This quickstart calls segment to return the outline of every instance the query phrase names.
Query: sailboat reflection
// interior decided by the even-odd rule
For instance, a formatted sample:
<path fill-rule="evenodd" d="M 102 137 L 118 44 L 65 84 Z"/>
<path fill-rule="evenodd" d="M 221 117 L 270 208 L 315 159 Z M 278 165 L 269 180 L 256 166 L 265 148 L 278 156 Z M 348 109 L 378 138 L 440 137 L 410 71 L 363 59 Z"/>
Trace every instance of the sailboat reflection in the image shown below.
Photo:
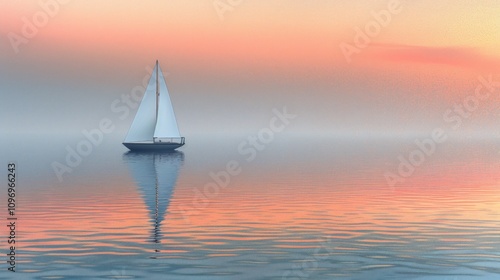
<path fill-rule="evenodd" d="M 161 234 L 160 227 L 168 207 L 177 179 L 180 168 L 184 161 L 184 153 L 175 151 L 173 152 L 128 152 L 123 155 L 123 160 L 127 164 L 134 179 L 143 197 L 150 214 L 151 220 L 153 223 L 153 229 L 151 232 L 151 242 L 157 243 L 161 243 Z"/>

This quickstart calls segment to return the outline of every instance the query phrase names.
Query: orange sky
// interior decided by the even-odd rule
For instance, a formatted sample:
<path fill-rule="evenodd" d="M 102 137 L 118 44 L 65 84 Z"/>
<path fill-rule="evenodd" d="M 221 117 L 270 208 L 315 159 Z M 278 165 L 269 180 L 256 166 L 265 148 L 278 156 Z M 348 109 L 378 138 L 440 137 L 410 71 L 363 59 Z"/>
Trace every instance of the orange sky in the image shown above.
<path fill-rule="evenodd" d="M 351 1 L 347 3 L 328 1 L 317 1 L 313 3 L 278 1 L 247 1 L 222 13 L 222 21 L 212 1 L 144 1 L 140 2 L 128 0 L 116 2 L 86 1 L 73 1 L 59 6 L 59 10 L 29 43 L 20 47 L 25 51 L 57 52 L 62 50 L 85 53 L 88 59 L 101 59 L 98 54 L 112 52 L 117 56 L 126 57 L 131 60 L 142 60 L 146 56 L 159 51 L 170 52 L 185 59 L 191 58 L 190 63 L 202 62 L 208 58 L 216 58 L 218 62 L 230 66 L 235 63 L 252 64 L 256 67 L 265 67 L 270 60 L 282 67 L 304 67 L 315 65 L 344 64 L 344 58 L 338 46 L 341 42 L 352 43 L 356 27 L 363 29 L 373 18 L 372 13 L 387 9 L 390 1 Z M 418 52 L 418 59 L 411 61 L 425 63 L 429 60 L 435 60 L 434 52 L 444 48 L 461 49 L 453 58 L 458 65 L 463 60 L 470 61 L 471 57 L 486 61 L 486 57 L 499 57 L 500 36 L 495 36 L 500 28 L 500 21 L 497 16 L 500 12 L 500 3 L 493 1 L 422 1 L 417 2 L 400 0 L 401 12 L 392 16 L 387 27 L 383 28 L 379 35 L 370 39 L 383 50 L 392 51 L 392 45 L 405 46 Z M 21 33 L 24 16 L 32 21 L 33 15 L 42 10 L 37 1 L 2 1 L 1 6 L 3 22 L 1 30 L 4 35 L 9 32 Z M 391 59 L 408 60 L 412 58 L 399 56 Z"/>
<path fill-rule="evenodd" d="M 79 88 L 100 82 L 113 86 L 123 84 L 122 92 L 130 91 L 144 75 L 144 68 L 159 59 L 163 69 L 172 75 L 167 82 L 174 90 L 174 102 L 181 112 L 188 109 L 205 114 L 212 112 L 189 103 L 186 93 L 190 93 L 189 100 L 213 99 L 215 104 L 224 103 L 237 112 L 243 111 L 237 97 L 249 94 L 262 102 L 270 100 L 269 104 L 286 103 L 297 107 L 303 115 L 322 112 L 317 118 L 307 120 L 304 125 L 327 119 L 350 119 L 355 110 L 390 112 L 390 116 L 377 122 L 378 129 L 401 129 L 402 124 L 389 124 L 419 98 L 419 103 L 433 104 L 430 122 L 440 118 L 441 113 L 474 89 L 478 75 L 496 74 L 500 68 L 500 19 L 500 2 L 492 0 L 470 1 L 417 1 L 399 0 L 399 13 L 393 14 L 376 35 L 368 37 L 370 42 L 347 59 L 340 46 L 345 43 L 355 47 L 356 29 L 364 30 L 376 20 L 374 14 L 385 13 L 395 0 L 317 1 L 244 1 L 221 12 L 213 4 L 228 3 L 227 0 L 121 1 L 73 0 L 63 5 L 59 3 L 58 9 L 27 43 L 19 44 L 17 55 L 9 39 L 14 34 L 22 35 L 24 17 L 33 22 L 33 16 L 44 12 L 38 1 L 0 1 L 2 63 L 12 76 L 2 83 L 7 87 L 15 87 L 25 76 L 41 78 L 44 82 L 67 79 L 75 83 L 71 88 Z M 241 116 L 244 121 L 269 111 L 256 102 L 251 106 L 263 109 L 251 116 Z M 338 108 L 317 109 L 322 104 L 337 104 Z M 426 108 L 416 108 L 412 115 L 421 115 Z M 249 92 L 235 93 L 230 84 Z M 363 123 L 352 122 L 348 127 L 364 127 Z M 220 114 L 219 119 L 227 119 L 231 112 Z M 375 107 L 373 99 L 379 100 L 384 106 Z M 346 115 L 331 114 L 346 109 Z M 393 99 L 398 105 L 387 109 Z M 262 86 L 273 94 L 262 93 Z M 387 97 L 388 91 L 397 98 Z"/>

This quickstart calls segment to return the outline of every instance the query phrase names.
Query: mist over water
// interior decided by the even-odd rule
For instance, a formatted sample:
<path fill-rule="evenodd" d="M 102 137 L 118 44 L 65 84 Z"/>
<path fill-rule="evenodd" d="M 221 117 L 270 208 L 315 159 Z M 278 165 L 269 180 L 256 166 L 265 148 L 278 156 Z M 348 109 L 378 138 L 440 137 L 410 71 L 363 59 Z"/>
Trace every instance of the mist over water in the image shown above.
<path fill-rule="evenodd" d="M 10 161 L 16 164 L 16 275 L 20 279 L 375 279 L 497 279 L 500 274 L 499 135 L 500 43 L 498 39 L 500 2 L 492 0 L 472 1 L 390 0 L 318 1 L 197 1 L 174 0 L 48 1 L 1 1 L 0 53 L 0 185 L 7 186 Z M 187 144 L 174 153 L 131 153 L 122 145 L 155 64 L 159 60 L 181 133 Z M 8 187 L 0 191 L 0 213 L 7 213 Z M 11 279 L 4 256 L 0 279 Z M 13 251 L 5 240 L 0 242 L 0 252 Z M 10 234 L 4 224 L 2 236 Z M 434 137 L 437 129 L 443 137 Z"/>
<path fill-rule="evenodd" d="M 389 140 L 368 138 L 355 140 L 321 137 L 295 137 L 285 134 L 278 135 L 250 160 L 248 155 L 238 153 L 238 147 L 248 137 L 190 137 L 178 153 L 128 153 L 117 136 L 107 138 L 59 181 L 50 166 L 53 161 L 65 162 L 65 145 L 75 145 L 82 139 L 76 134 L 70 139 L 44 139 L 44 150 L 32 149 L 32 139 L 21 140 L 3 158 L 16 161 L 18 168 L 19 229 L 18 274 L 28 278 L 123 278 L 216 279 L 372 279 L 405 278 L 418 279 L 494 279 L 500 272 L 498 232 L 500 211 L 497 206 L 500 196 L 497 186 L 500 176 L 499 145 L 494 141 L 460 141 L 453 139 L 440 145 L 404 182 L 391 187 L 383 176 L 385 172 L 397 172 L 400 154 L 405 157 L 415 148 L 414 139 Z M 216 189 L 205 186 L 216 181 L 210 174 L 217 174 L 222 181 L 228 179 L 220 175 L 229 161 L 236 161 L 241 171 Z M 5 269 L 0 275 L 9 276 Z M 2 142 L 7 145 L 16 139 Z"/>

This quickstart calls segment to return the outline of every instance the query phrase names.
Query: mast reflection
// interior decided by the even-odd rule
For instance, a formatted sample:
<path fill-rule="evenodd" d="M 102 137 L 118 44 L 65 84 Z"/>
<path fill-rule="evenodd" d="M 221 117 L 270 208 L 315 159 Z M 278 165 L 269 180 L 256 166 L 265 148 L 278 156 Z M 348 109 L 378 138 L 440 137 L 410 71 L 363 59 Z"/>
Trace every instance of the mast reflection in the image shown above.
<path fill-rule="evenodd" d="M 128 152 L 123 155 L 123 160 L 129 168 L 131 174 L 139 189 L 149 213 L 153 228 L 152 227 L 150 239 L 148 241 L 156 243 L 161 243 L 162 234 L 161 233 L 161 224 L 164 219 L 177 179 L 180 168 L 184 161 L 184 153 L 177 151 L 171 152 Z M 160 252 L 156 248 L 155 252 Z"/>

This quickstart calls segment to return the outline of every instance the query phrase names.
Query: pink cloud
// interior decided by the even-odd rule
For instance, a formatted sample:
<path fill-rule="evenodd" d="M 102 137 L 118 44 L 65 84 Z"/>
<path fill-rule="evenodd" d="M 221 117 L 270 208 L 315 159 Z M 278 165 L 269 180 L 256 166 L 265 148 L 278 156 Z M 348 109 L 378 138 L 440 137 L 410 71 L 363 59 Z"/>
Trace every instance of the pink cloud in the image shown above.
<path fill-rule="evenodd" d="M 379 59 L 391 62 L 399 62 L 430 64 L 438 64 L 458 67 L 477 68 L 488 70 L 492 68 L 500 69 L 500 59 L 496 57 L 488 56 L 479 52 L 476 48 L 458 47 L 436 47 L 418 46 L 391 44 L 374 44 L 372 47 L 373 56 L 377 59 Z"/>

